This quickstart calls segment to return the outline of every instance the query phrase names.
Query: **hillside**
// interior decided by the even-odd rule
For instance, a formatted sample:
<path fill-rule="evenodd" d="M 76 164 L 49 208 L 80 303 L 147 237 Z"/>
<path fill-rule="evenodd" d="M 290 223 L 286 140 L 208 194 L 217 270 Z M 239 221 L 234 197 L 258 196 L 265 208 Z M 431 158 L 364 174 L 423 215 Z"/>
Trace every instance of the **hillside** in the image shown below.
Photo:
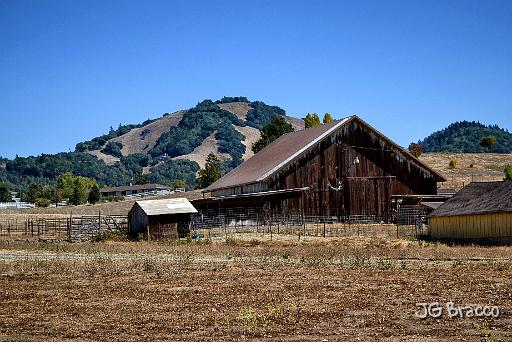
<path fill-rule="evenodd" d="M 175 112 L 155 119 L 149 119 L 140 124 L 119 125 L 117 129 L 110 128 L 108 133 L 77 144 L 74 152 L 60 153 L 52 155 L 46 154 L 34 157 L 18 157 L 13 160 L 2 159 L 0 165 L 0 180 L 6 183 L 11 189 L 24 190 L 31 183 L 52 184 L 60 173 L 69 171 L 77 175 L 94 178 L 102 185 L 116 186 L 129 184 L 137 174 L 145 173 L 148 182 L 169 184 L 178 179 L 185 179 L 189 187 L 193 187 L 197 171 L 204 166 L 207 155 L 214 152 L 224 163 L 223 169 L 228 170 L 236 166 L 253 155 L 251 146 L 260 136 L 260 129 L 276 115 L 284 116 L 297 129 L 304 129 L 304 124 L 302 120 L 287 116 L 284 110 L 276 106 L 271 106 L 259 101 L 250 101 L 244 97 L 225 97 L 218 101 L 204 100 L 192 108 Z"/>
<path fill-rule="evenodd" d="M 424 162 L 435 170 L 441 173 L 447 180 L 442 185 L 443 188 L 450 188 L 458 190 L 473 181 L 499 181 L 504 179 L 504 167 L 508 164 L 512 165 L 512 154 L 480 153 L 425 153 L 418 158 Z M 452 169 L 449 166 L 450 160 L 457 160 L 457 167 Z"/>
<path fill-rule="evenodd" d="M 481 153 L 485 152 L 498 153 L 512 153 L 512 134 L 496 125 L 491 125 L 487 126 L 477 122 L 462 121 L 453 123 L 446 128 L 433 133 L 423 140 L 417 142 L 423 146 L 423 152 L 443 152 L 466 153 Z M 487 150 L 479 144 L 481 139 L 487 136 L 494 136 L 497 142 Z"/>

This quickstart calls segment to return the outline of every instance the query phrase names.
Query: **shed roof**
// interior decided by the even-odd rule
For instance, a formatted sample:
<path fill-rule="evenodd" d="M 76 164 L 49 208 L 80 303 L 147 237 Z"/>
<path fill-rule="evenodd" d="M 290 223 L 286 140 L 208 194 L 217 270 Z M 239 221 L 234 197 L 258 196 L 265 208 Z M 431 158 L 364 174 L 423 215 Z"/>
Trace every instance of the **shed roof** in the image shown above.
<path fill-rule="evenodd" d="M 103 193 L 116 192 L 140 190 L 154 190 L 161 189 L 163 190 L 170 189 L 169 187 L 164 185 L 158 184 L 143 184 L 139 185 L 122 186 L 114 187 L 107 187 L 100 189 L 100 192 Z"/>
<path fill-rule="evenodd" d="M 139 205 L 144 212 L 149 216 L 176 214 L 198 213 L 197 211 L 191 203 L 185 198 L 171 198 L 169 199 L 162 199 L 152 200 L 136 201 L 134 205 Z"/>
<path fill-rule="evenodd" d="M 346 118 L 322 125 L 285 134 L 280 137 L 249 159 L 206 188 L 204 191 L 209 191 L 247 184 L 262 182 L 279 170 L 284 166 L 295 159 L 340 128 L 348 124 L 356 119 L 369 127 L 390 144 L 401 150 L 404 154 L 408 156 L 437 176 L 441 180 L 445 180 L 442 176 L 415 158 L 409 153 L 376 130 L 357 116 L 351 116 Z"/>
<path fill-rule="evenodd" d="M 501 181 L 497 182 L 472 182 L 462 189 L 430 214 L 430 217 L 471 215 L 491 213 L 508 212 L 512 212 L 512 181 Z"/>

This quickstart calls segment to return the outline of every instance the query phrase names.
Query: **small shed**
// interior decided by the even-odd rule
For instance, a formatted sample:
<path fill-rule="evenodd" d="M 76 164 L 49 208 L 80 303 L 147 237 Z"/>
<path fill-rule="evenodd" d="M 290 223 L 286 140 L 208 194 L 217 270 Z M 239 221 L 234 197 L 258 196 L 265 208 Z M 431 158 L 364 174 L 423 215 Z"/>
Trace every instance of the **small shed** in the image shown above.
<path fill-rule="evenodd" d="M 129 229 L 130 235 L 135 236 L 142 234 L 148 234 L 150 238 L 163 239 L 176 239 L 182 237 L 188 236 L 190 229 L 190 224 L 192 216 L 198 212 L 191 203 L 185 198 L 172 198 L 170 199 L 165 199 L 136 201 L 128 215 L 129 221 Z"/>
<path fill-rule="evenodd" d="M 512 242 L 512 181 L 502 181 L 498 182 L 472 182 L 432 212 L 429 216 L 431 231 L 431 236 L 435 239 L 458 240 L 502 242 Z"/>

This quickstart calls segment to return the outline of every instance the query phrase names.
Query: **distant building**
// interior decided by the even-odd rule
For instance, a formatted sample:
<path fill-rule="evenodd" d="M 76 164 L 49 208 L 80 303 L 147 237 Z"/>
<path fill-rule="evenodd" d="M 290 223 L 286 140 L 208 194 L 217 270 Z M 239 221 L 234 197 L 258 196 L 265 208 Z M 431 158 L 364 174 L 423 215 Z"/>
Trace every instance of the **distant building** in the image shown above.
<path fill-rule="evenodd" d="M 136 201 L 128 215 L 129 223 L 129 231 L 132 236 L 136 236 L 140 234 L 149 234 L 149 238 L 166 239 L 176 239 L 182 237 L 188 236 L 190 229 L 190 224 L 192 216 L 198 212 L 186 198 L 174 198 L 170 199 Z"/>
<path fill-rule="evenodd" d="M 436 239 L 457 240 L 488 240 L 498 242 L 512 242 L 512 181 L 503 181 L 499 182 L 474 182 L 469 184 L 431 213 L 429 217 L 432 237 Z"/>
<path fill-rule="evenodd" d="M 144 184 L 142 185 L 136 185 L 113 187 L 108 187 L 100 189 L 100 193 L 102 197 L 119 196 L 127 196 L 139 194 L 147 194 L 156 193 L 160 191 L 170 191 L 171 189 L 166 186 L 158 184 Z"/>

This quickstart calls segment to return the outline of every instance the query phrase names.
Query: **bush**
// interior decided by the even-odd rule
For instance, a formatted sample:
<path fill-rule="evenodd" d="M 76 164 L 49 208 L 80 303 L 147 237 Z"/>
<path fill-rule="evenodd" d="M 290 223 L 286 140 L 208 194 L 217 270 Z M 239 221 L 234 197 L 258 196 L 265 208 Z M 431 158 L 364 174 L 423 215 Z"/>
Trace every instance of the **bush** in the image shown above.
<path fill-rule="evenodd" d="M 504 180 L 512 181 L 512 164 L 511 166 L 510 164 L 505 166 L 504 171 L 505 175 Z"/>
<path fill-rule="evenodd" d="M 454 169 L 458 167 L 458 160 L 454 159 L 453 159 L 451 160 L 450 160 L 449 164 L 449 168 L 452 169 Z"/>

